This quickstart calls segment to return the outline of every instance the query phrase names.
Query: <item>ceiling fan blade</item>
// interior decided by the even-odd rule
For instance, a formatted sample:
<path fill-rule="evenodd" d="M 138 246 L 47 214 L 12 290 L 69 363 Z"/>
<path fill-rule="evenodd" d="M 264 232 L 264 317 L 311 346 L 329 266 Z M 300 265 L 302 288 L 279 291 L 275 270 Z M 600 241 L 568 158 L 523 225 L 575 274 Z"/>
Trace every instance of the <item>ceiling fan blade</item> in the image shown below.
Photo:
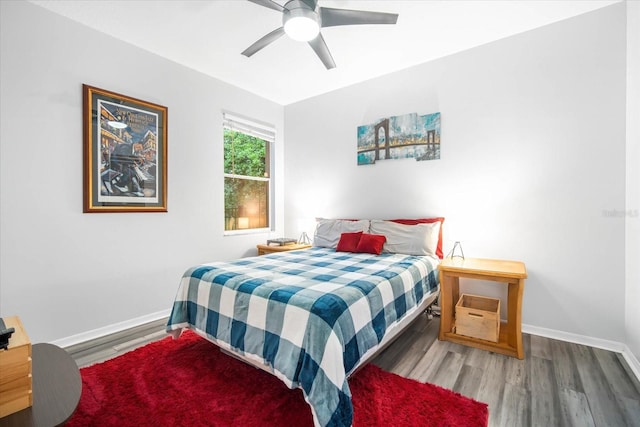
<path fill-rule="evenodd" d="M 280 27 L 264 36 L 250 46 L 242 52 L 242 55 L 249 57 L 265 47 L 279 38 L 284 34 L 284 28 Z"/>
<path fill-rule="evenodd" d="M 327 69 L 331 69 L 336 67 L 336 65 L 321 33 L 316 38 L 308 42 Z"/>
<path fill-rule="evenodd" d="M 382 24 L 396 24 L 398 16 L 398 14 L 380 12 L 360 11 L 356 10 L 338 9 L 321 7 L 319 11 L 320 13 L 322 27 L 349 25 Z"/>
<path fill-rule="evenodd" d="M 311 9 L 311 10 L 315 10 L 317 4 L 317 0 L 302 0 L 304 3 L 308 5 Z"/>
<path fill-rule="evenodd" d="M 284 11 L 284 8 L 279 4 L 271 0 L 248 0 L 251 2 L 277 11 L 282 12 Z"/>

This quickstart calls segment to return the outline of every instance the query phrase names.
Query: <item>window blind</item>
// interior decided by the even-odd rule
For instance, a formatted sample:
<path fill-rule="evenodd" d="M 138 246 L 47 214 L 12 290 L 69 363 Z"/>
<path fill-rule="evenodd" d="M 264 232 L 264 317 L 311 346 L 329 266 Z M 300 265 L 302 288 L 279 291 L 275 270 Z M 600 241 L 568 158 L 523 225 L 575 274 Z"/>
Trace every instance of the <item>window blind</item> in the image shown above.
<path fill-rule="evenodd" d="M 226 112 L 223 112 L 223 126 L 228 129 L 241 132 L 246 134 L 272 143 L 275 142 L 275 128 L 271 125 L 262 123 L 234 114 Z"/>

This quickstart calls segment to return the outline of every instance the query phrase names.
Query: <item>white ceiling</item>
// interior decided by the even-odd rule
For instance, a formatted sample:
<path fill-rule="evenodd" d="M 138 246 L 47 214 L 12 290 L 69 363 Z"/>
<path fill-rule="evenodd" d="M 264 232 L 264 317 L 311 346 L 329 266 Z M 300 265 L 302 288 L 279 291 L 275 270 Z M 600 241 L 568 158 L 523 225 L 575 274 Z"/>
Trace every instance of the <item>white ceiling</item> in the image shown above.
<path fill-rule="evenodd" d="M 28 0 L 33 3 L 151 52 L 279 103 L 285 105 L 356 83 L 581 14 L 622 1 L 618 0 L 501 0 L 497 1 L 471 0 L 425 1 L 319 0 L 319 6 L 398 13 L 397 25 L 377 25 L 332 27 L 323 29 L 322 33 L 337 65 L 336 69 L 326 70 L 308 44 L 290 40 L 285 36 L 249 58 L 241 55 L 242 51 L 265 34 L 282 25 L 281 13 L 244 0 L 191 0 L 187 1 L 113 0 Z M 287 0 L 274 0 L 283 5 Z"/>

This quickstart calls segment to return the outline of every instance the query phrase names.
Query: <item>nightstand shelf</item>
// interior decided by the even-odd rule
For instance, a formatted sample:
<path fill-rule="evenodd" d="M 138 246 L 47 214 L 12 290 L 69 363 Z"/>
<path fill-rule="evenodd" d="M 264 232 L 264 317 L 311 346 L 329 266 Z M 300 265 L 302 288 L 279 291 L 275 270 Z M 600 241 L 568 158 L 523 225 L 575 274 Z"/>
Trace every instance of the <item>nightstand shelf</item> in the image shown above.
<path fill-rule="evenodd" d="M 469 258 L 465 259 L 455 258 L 451 259 L 443 259 L 439 267 L 441 294 L 440 300 L 441 316 L 439 339 L 445 340 L 523 359 L 524 353 L 522 342 L 521 323 L 521 311 L 525 280 L 527 276 L 525 265 L 521 262 L 500 260 Z M 461 335 L 455 333 L 455 305 L 460 297 L 459 286 L 459 278 L 466 278 L 504 283 L 508 286 L 507 309 L 507 317 L 506 322 L 501 322 L 498 343 Z"/>
<path fill-rule="evenodd" d="M 257 245 L 258 255 L 263 255 L 271 253 L 283 252 L 295 250 L 307 249 L 313 246 L 309 244 L 301 244 L 295 243 L 297 244 L 275 245 L 271 245 L 261 244 Z"/>

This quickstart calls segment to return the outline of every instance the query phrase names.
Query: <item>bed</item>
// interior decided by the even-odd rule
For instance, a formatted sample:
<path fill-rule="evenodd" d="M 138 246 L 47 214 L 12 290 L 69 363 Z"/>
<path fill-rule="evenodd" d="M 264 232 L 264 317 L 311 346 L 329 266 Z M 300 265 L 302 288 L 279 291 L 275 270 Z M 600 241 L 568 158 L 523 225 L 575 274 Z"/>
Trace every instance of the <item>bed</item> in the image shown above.
<path fill-rule="evenodd" d="M 338 224 L 332 223 L 329 231 L 318 224 L 312 249 L 277 253 L 225 262 L 215 262 L 192 267 L 182 276 L 166 330 L 177 339 L 184 328 L 188 328 L 235 356 L 276 376 L 290 388 L 300 388 L 311 408 L 315 426 L 351 426 L 353 415 L 348 377 L 367 362 L 436 299 L 439 289 L 437 265 L 440 260 L 435 249 L 426 254 L 421 250 L 403 248 L 404 252 L 418 252 L 414 254 L 393 252 L 396 233 L 374 226 L 373 220 L 359 220 Z M 358 248 L 358 244 L 371 236 L 384 236 L 372 246 Z M 425 237 L 414 227 L 407 229 L 413 240 Z M 434 227 L 429 228 L 429 244 L 435 248 Z M 406 227 L 418 225 L 394 223 Z"/>

